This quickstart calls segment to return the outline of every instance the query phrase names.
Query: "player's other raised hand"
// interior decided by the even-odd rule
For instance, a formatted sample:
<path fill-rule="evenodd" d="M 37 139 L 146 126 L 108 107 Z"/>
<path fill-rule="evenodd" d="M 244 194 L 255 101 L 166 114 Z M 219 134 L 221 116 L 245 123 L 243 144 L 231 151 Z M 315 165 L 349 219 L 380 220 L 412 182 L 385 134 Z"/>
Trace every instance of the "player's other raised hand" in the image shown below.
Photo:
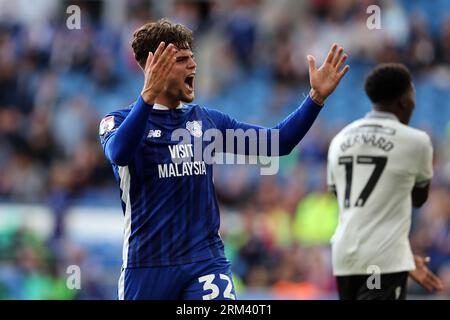
<path fill-rule="evenodd" d="M 154 54 L 149 51 L 144 71 L 145 80 L 144 81 L 144 86 L 141 92 L 142 99 L 149 104 L 153 104 L 156 98 L 164 88 L 166 83 L 167 78 L 172 68 L 176 61 L 175 55 L 177 51 L 175 46 L 172 44 L 167 45 L 163 42 L 161 42 Z"/>
<path fill-rule="evenodd" d="M 342 70 L 342 67 L 348 56 L 344 53 L 344 49 L 340 46 L 338 50 L 337 44 L 333 44 L 323 64 L 317 69 L 315 57 L 311 55 L 307 56 L 309 67 L 309 75 L 311 88 L 310 95 L 313 100 L 322 105 L 327 97 L 333 92 L 343 77 L 350 68 L 347 64 Z"/>

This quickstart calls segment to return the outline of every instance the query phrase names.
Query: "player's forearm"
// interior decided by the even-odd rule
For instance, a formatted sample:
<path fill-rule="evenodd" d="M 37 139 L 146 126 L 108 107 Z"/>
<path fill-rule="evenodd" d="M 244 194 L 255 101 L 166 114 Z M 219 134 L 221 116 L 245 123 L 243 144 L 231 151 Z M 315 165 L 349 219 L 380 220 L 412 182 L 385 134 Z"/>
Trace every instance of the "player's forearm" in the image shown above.
<path fill-rule="evenodd" d="M 303 138 L 310 129 L 321 110 L 322 106 L 313 101 L 309 95 L 297 109 L 273 129 L 279 129 L 279 155 L 283 156 L 289 154 L 293 149 Z"/>
<path fill-rule="evenodd" d="M 131 111 L 125 119 L 120 125 L 114 135 L 110 138 L 106 144 L 105 151 L 107 158 L 113 163 L 120 166 L 125 166 L 129 164 L 145 134 L 145 131 L 148 119 L 152 106 L 145 103 L 140 95 Z"/>

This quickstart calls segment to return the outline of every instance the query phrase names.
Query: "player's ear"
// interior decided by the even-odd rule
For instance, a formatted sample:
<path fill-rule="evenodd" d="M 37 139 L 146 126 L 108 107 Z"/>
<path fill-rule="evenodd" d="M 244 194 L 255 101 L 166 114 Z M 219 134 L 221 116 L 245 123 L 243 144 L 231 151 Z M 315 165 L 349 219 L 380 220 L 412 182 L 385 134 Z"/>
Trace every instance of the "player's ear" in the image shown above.
<path fill-rule="evenodd" d="M 398 108 L 403 112 L 405 111 L 407 106 L 405 97 L 403 96 L 398 99 L 397 104 Z"/>
<path fill-rule="evenodd" d="M 414 105 L 414 93 L 415 95 L 414 89 L 412 86 L 411 89 L 406 91 L 398 100 L 399 100 L 398 103 L 401 109 L 407 111 L 405 112 L 410 112 L 410 110 Z"/>
<path fill-rule="evenodd" d="M 411 101 L 407 95 L 404 95 L 398 99 L 397 104 L 398 114 L 400 121 L 404 124 L 408 124 L 412 115 L 412 113 L 413 109 L 411 105 Z"/>
<path fill-rule="evenodd" d="M 408 94 L 404 94 L 398 98 L 397 102 L 397 106 L 401 111 L 402 112 L 408 112 L 409 110 L 410 100 L 408 96 Z"/>

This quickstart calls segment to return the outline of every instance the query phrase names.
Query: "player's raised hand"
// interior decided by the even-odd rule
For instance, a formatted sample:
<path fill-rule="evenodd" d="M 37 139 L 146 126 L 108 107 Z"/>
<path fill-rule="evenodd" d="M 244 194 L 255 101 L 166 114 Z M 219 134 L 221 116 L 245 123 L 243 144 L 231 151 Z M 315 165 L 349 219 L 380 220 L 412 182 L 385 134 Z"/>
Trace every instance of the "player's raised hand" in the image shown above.
<path fill-rule="evenodd" d="M 343 77 L 349 69 L 348 64 L 341 70 L 342 67 L 348 56 L 344 53 L 344 49 L 340 46 L 338 50 L 337 44 L 333 44 L 324 63 L 317 69 L 315 59 L 312 55 L 308 55 L 309 71 L 311 90 L 310 95 L 313 100 L 322 105 L 327 97 L 333 92 Z"/>
<path fill-rule="evenodd" d="M 418 256 L 414 256 L 415 263 L 416 265 L 416 269 L 410 272 L 409 275 L 413 279 L 419 284 L 425 288 L 430 292 L 432 292 L 435 290 L 443 290 L 443 284 L 441 280 L 433 273 L 428 269 L 427 264 L 429 261 L 429 259 Z"/>
<path fill-rule="evenodd" d="M 165 42 L 161 42 L 154 54 L 149 52 L 144 71 L 145 80 L 141 95 L 144 101 L 149 104 L 153 104 L 156 98 L 164 88 L 168 76 L 176 60 L 175 54 L 177 51 L 173 43 L 166 46 Z"/>

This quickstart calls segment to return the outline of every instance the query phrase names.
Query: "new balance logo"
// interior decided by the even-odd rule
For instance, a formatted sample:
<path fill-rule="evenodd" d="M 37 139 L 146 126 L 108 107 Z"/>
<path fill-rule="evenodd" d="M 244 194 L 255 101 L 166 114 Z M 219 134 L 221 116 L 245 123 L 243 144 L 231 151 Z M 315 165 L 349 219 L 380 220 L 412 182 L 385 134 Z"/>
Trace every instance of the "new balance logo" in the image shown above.
<path fill-rule="evenodd" d="M 150 138 L 157 138 L 161 137 L 161 130 L 150 130 L 147 137 Z"/>

